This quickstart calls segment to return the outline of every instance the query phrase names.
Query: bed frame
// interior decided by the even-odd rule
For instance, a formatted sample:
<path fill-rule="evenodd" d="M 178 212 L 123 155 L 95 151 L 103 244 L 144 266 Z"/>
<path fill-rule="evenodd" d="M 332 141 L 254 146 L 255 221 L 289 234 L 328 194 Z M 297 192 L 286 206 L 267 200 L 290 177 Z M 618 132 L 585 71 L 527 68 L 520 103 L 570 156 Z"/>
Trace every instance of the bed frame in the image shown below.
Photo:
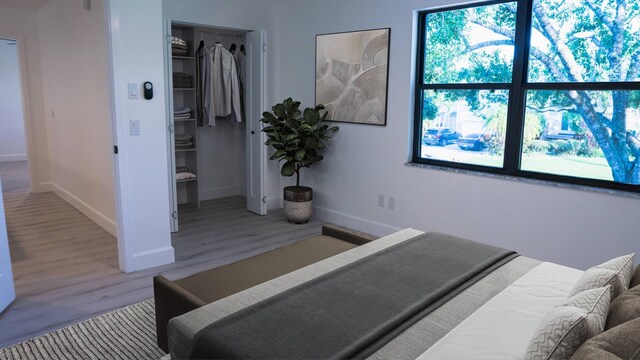
<path fill-rule="evenodd" d="M 162 275 L 154 276 L 154 289 L 157 335 L 157 341 L 160 348 L 168 352 L 167 326 L 170 319 L 179 316 L 213 302 L 296 270 L 319 261 L 367 243 L 376 238 L 370 235 L 330 225 L 323 225 L 321 234 L 310 238 L 223 266 L 197 273 L 188 277 L 171 281 Z"/>

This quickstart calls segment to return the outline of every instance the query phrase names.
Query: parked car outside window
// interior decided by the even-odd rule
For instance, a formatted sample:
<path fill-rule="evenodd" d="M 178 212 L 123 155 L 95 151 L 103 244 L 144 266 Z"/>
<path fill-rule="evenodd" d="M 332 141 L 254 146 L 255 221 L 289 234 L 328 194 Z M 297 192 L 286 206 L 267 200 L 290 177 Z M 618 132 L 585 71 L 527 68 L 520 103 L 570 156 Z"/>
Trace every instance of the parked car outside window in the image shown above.
<path fill-rule="evenodd" d="M 426 130 L 423 136 L 422 142 L 426 145 L 434 145 L 445 146 L 451 143 L 457 142 L 460 137 L 460 134 L 456 132 L 452 132 L 451 129 L 445 128 L 440 128 L 436 129 L 430 129 Z"/>
<path fill-rule="evenodd" d="M 464 150 L 480 151 L 485 149 L 487 146 L 486 141 L 484 134 L 477 133 L 473 133 L 464 136 L 459 139 L 457 143 L 460 148 Z"/>

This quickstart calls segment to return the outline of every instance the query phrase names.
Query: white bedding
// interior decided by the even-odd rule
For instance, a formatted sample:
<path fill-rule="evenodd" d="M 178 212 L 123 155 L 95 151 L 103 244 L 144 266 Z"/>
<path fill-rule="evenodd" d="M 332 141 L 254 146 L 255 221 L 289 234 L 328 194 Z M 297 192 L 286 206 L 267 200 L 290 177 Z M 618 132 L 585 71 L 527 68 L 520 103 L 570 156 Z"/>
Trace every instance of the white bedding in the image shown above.
<path fill-rule="evenodd" d="M 565 300 L 573 286 L 582 275 L 582 271 L 550 263 L 543 263 L 533 269 L 490 300 L 441 339 L 417 359 L 424 360 L 433 360 L 521 359 L 542 317 L 554 307 Z"/>

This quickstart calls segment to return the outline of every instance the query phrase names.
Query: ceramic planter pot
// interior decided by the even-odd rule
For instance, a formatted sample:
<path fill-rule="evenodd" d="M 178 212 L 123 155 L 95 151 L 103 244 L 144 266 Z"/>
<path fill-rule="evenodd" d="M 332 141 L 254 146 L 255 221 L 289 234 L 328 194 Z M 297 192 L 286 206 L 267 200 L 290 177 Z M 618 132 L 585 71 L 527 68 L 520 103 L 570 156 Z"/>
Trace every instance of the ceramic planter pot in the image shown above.
<path fill-rule="evenodd" d="M 312 213 L 312 207 L 313 191 L 311 187 L 294 186 L 284 187 L 284 210 L 285 216 L 289 223 L 298 224 L 305 224 L 310 220 Z"/>

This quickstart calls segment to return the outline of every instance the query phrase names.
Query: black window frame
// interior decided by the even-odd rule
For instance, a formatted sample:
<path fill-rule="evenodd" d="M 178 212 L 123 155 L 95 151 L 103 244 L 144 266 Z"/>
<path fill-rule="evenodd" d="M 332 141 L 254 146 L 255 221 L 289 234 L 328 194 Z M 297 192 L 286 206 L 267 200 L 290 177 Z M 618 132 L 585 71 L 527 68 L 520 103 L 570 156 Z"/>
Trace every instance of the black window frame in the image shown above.
<path fill-rule="evenodd" d="M 524 124 L 526 112 L 525 102 L 528 90 L 585 90 L 589 91 L 640 90 L 640 82 L 583 82 L 579 83 L 567 82 L 541 83 L 528 81 L 530 52 L 530 40 L 532 28 L 533 0 L 491 0 L 455 6 L 426 10 L 418 13 L 418 36 L 414 101 L 414 128 L 412 152 L 412 163 L 428 165 L 530 179 L 629 192 L 640 193 L 640 185 L 636 185 L 611 181 L 576 177 L 521 170 L 521 164 Z M 426 19 L 429 14 L 505 3 L 517 3 L 514 49 L 512 84 L 492 83 L 424 84 L 426 34 Z M 492 90 L 509 90 L 509 97 L 503 167 L 492 167 L 433 159 L 426 159 L 421 156 L 423 127 L 422 114 L 422 98 L 425 90 Z"/>

